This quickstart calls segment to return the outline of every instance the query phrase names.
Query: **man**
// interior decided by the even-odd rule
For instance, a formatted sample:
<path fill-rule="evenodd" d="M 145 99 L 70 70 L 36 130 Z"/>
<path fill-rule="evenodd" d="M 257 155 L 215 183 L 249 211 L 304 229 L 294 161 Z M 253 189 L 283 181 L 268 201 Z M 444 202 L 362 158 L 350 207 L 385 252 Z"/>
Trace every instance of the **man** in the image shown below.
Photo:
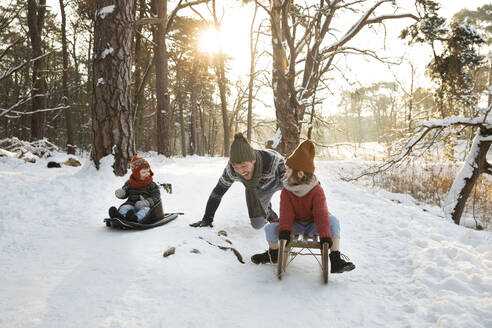
<path fill-rule="evenodd" d="M 274 193 L 281 190 L 283 186 L 282 182 L 285 172 L 284 160 L 282 156 L 273 150 L 256 150 L 252 148 L 242 134 L 239 133 L 234 136 L 234 140 L 231 146 L 229 162 L 223 172 L 217 184 L 209 197 L 203 219 L 190 225 L 193 227 L 212 227 L 214 216 L 223 196 L 235 181 L 240 181 L 245 187 L 246 202 L 251 224 L 254 229 L 260 229 L 269 221 L 278 218 L 277 214 L 272 210 L 270 201 Z"/>

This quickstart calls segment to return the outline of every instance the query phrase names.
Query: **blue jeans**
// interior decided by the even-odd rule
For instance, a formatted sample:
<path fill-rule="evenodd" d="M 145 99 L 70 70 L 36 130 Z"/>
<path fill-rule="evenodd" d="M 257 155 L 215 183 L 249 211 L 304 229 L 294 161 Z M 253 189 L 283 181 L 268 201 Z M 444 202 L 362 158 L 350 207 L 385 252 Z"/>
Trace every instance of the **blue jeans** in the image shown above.
<path fill-rule="evenodd" d="M 305 234 L 311 236 L 318 234 L 314 221 L 309 222 L 294 222 L 292 228 L 292 234 L 297 235 L 303 235 Z M 278 230 L 279 222 L 275 222 L 268 224 L 265 228 L 266 239 L 270 243 L 274 243 L 278 242 Z M 338 219 L 335 216 L 331 215 L 329 217 L 330 223 L 330 227 L 331 233 L 333 238 L 340 238 L 340 224 Z"/>
<path fill-rule="evenodd" d="M 139 222 L 143 220 L 146 216 L 150 210 L 150 208 L 148 207 L 142 207 L 135 213 L 137 217 Z M 127 212 L 131 210 L 135 211 L 136 210 L 134 206 L 130 204 L 124 204 L 126 205 L 122 205 L 119 209 L 119 213 L 125 217 L 126 217 Z"/>

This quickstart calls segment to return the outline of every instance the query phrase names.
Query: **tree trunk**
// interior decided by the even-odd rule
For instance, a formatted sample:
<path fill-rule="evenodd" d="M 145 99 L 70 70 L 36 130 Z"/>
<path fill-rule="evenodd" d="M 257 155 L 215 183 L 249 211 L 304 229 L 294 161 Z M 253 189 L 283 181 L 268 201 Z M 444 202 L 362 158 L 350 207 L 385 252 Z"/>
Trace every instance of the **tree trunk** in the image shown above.
<path fill-rule="evenodd" d="M 90 63 L 87 63 L 87 74 L 88 80 L 86 86 L 86 91 L 87 97 L 91 96 L 91 99 L 93 96 L 92 92 L 93 90 L 93 86 L 94 82 L 93 77 L 93 65 L 90 65 Z M 91 32 L 89 35 L 89 43 L 87 55 L 87 58 L 91 59 L 92 57 L 93 34 Z"/>
<path fill-rule="evenodd" d="M 487 153 L 491 145 L 492 129 L 488 129 L 482 127 L 478 130 L 471 149 L 460 172 L 455 179 L 444 203 L 444 211 L 447 217 L 452 218 L 455 223 L 459 225 L 467 200 L 481 173 L 485 173 L 492 174 L 492 167 L 486 160 Z"/>
<path fill-rule="evenodd" d="M 33 57 L 36 58 L 42 55 L 42 43 L 41 39 L 46 9 L 46 0 L 39 0 L 39 7 L 36 0 L 28 0 L 28 14 L 27 16 L 29 32 L 32 47 Z M 35 111 L 47 108 L 47 98 L 46 94 L 48 89 L 45 76 L 46 67 L 44 58 L 40 58 L 34 62 L 33 66 L 32 81 L 33 85 L 32 90 L 32 111 Z M 31 128 L 31 140 L 38 140 L 43 138 L 46 118 L 46 112 L 39 112 L 32 115 Z"/>
<path fill-rule="evenodd" d="M 197 112 L 198 80 L 199 63 L 197 59 L 193 65 L 191 80 L 191 88 L 190 101 L 191 105 L 190 122 L 190 154 L 192 155 L 196 154 L 200 154 L 200 148 L 198 139 L 197 126 L 198 119 L 197 116 Z"/>
<path fill-rule="evenodd" d="M 252 112 L 253 94 L 253 90 L 255 75 L 255 60 L 257 51 L 257 47 L 256 47 L 259 36 L 259 33 L 255 43 L 253 35 L 254 29 L 254 25 L 258 9 L 258 5 L 255 1 L 255 9 L 253 17 L 250 28 L 250 71 L 248 87 L 248 98 L 247 121 L 247 139 L 249 143 L 251 143 L 252 127 Z"/>
<path fill-rule="evenodd" d="M 141 92 L 139 92 L 142 84 L 143 77 L 143 69 L 145 64 L 143 59 L 142 52 L 144 51 L 142 45 L 142 38 L 141 34 L 143 25 L 137 25 L 135 28 L 135 43 L 134 50 L 135 58 L 134 63 L 135 67 L 133 77 L 134 75 L 133 97 L 134 115 L 133 119 L 134 129 L 134 140 L 135 148 L 137 149 L 142 146 L 140 140 L 144 140 L 144 126 L 143 103 L 144 100 Z M 139 6 L 139 20 L 145 17 L 145 0 L 136 0 L 134 3 L 135 7 Z"/>
<path fill-rule="evenodd" d="M 97 4 L 94 33 L 94 52 L 93 79 L 94 101 L 92 112 L 93 146 L 92 157 L 97 167 L 99 167 L 100 159 L 107 155 L 114 154 L 115 160 L 113 167 L 116 175 L 123 176 L 127 171 L 127 166 L 133 154 L 133 135 L 131 97 L 131 46 L 133 34 L 133 0 L 118 1 L 118 5 L 114 5 L 114 0 L 99 0 Z"/>
<path fill-rule="evenodd" d="M 412 123 L 413 118 L 412 113 L 413 115 L 414 100 L 415 92 L 414 88 L 415 76 L 415 71 L 414 64 L 412 63 L 410 64 L 411 68 L 411 80 L 409 96 L 408 111 L 408 119 L 407 117 L 408 123 L 408 132 L 411 133 L 413 128 Z"/>
<path fill-rule="evenodd" d="M 62 45 L 63 67 L 62 83 L 63 87 L 63 98 L 62 102 L 64 106 L 68 106 L 69 101 L 68 88 L 68 54 L 66 34 L 66 26 L 65 5 L 63 0 L 59 0 L 60 9 L 62 22 Z M 67 154 L 75 154 L 75 148 L 73 136 L 72 119 L 72 115 L 71 108 L 68 108 L 63 111 L 65 111 L 65 115 L 67 134 Z"/>
<path fill-rule="evenodd" d="M 185 130 L 184 111 L 185 104 L 184 102 L 182 90 L 184 88 L 183 81 L 182 63 L 178 60 L 176 63 L 176 83 L 177 87 L 176 94 L 176 103 L 179 108 L 179 115 L 180 133 L 181 153 L 184 158 L 187 154 L 186 147 L 186 134 Z"/>
<path fill-rule="evenodd" d="M 221 102 L 221 110 L 223 126 L 223 147 L 224 147 L 222 155 L 225 157 L 229 157 L 230 143 L 230 130 L 228 114 L 227 109 L 227 104 L 226 87 L 224 55 L 220 49 L 217 56 L 216 69 L 217 81 L 219 89 L 219 93 Z"/>
<path fill-rule="evenodd" d="M 209 153 L 208 150 L 208 145 L 205 127 L 205 120 L 203 111 L 199 105 L 198 109 L 200 118 L 201 139 L 199 150 L 199 154 L 204 157 L 205 153 Z"/>
<path fill-rule="evenodd" d="M 170 157 L 172 154 L 172 144 L 171 126 L 170 99 L 168 91 L 168 56 L 166 44 L 167 4 L 167 0 L 152 0 L 151 4 L 154 17 L 158 17 L 160 21 L 156 28 L 153 29 L 154 52 L 154 60 L 156 75 L 155 81 L 156 85 L 157 111 L 156 120 L 157 118 L 157 143 L 158 153 Z"/>
<path fill-rule="evenodd" d="M 276 112 L 277 124 L 280 129 L 282 136 L 281 142 L 277 148 L 278 151 L 284 155 L 289 155 L 298 145 L 300 138 L 300 131 L 298 127 L 298 120 L 295 105 L 292 101 L 296 95 L 291 93 L 289 85 L 293 82 L 289 81 L 295 77 L 288 72 L 287 56 L 283 44 L 283 34 L 281 25 L 282 5 L 284 1 L 278 0 L 272 0 L 271 21 L 272 36 L 273 62 L 272 80 L 273 86 L 274 101 Z M 294 56 L 293 52 L 291 55 Z"/>

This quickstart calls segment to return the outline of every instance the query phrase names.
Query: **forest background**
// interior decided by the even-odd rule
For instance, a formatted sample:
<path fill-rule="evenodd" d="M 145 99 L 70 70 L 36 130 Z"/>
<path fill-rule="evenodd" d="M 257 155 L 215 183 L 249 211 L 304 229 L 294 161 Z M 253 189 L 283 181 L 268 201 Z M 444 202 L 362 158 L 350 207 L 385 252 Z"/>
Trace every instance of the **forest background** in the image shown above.
<path fill-rule="evenodd" d="M 32 142 L 46 140 L 71 153 L 90 153 L 96 167 L 103 156 L 114 154 L 114 174 L 125 175 L 132 154 L 153 151 L 166 156 L 227 156 L 232 135 L 242 131 L 256 148 L 273 148 L 287 156 L 302 139 L 310 138 L 316 142 L 319 158 L 336 159 L 341 148 L 350 150 L 350 156 L 364 155 L 375 164 L 361 174 L 393 191 L 409 193 L 420 200 L 446 207 L 445 212 L 458 224 L 463 211 L 472 214 L 477 229 L 490 226 L 492 197 L 491 166 L 487 161 L 491 140 L 490 107 L 491 64 L 490 45 L 492 6 L 486 1 L 467 1 L 465 5 L 447 1 L 296 1 L 288 0 L 225 1 L 109 0 L 98 1 L 66 0 L 1 0 L 0 6 L 0 139 L 16 138 Z M 404 160 L 413 166 L 399 166 Z"/>

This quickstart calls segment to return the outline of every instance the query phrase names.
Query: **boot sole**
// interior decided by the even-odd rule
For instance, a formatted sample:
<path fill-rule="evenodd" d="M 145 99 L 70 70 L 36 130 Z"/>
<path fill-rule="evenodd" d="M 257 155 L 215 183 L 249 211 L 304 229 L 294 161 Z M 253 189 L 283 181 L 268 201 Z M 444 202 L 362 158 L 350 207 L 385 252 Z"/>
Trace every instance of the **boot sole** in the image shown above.
<path fill-rule="evenodd" d="M 330 273 L 340 273 L 347 272 L 351 271 L 355 269 L 355 265 L 352 264 L 352 265 L 347 266 L 343 267 L 339 270 L 335 271 L 331 271 Z"/>

